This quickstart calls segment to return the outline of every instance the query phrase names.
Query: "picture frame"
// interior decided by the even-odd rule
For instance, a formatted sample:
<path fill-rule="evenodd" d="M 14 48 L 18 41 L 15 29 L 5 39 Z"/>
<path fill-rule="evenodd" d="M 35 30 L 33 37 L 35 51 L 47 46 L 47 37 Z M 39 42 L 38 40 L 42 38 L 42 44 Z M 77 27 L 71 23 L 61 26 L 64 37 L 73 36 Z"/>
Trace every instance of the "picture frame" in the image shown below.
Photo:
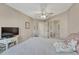
<path fill-rule="evenodd" d="M 25 29 L 30 29 L 30 23 L 29 22 L 25 22 Z"/>

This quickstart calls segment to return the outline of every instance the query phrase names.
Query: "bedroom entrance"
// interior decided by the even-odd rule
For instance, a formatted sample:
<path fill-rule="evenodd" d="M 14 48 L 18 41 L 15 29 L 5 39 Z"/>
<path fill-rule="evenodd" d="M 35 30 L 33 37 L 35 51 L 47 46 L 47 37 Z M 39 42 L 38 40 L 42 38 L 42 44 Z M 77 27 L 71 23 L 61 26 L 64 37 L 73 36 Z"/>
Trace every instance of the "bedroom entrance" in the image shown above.
<path fill-rule="evenodd" d="M 47 30 L 48 30 L 47 23 L 44 21 L 42 21 L 38 23 L 38 29 L 39 35 L 40 37 L 44 37 L 47 38 L 48 37 Z"/>

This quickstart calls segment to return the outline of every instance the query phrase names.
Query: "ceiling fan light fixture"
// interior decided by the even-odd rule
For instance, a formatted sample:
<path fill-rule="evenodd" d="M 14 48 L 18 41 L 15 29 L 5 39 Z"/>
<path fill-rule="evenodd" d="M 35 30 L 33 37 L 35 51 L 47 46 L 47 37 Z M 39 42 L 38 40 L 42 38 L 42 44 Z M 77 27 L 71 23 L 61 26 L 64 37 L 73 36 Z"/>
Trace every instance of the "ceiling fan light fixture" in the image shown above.
<path fill-rule="evenodd" d="M 46 19 L 46 15 L 41 15 L 41 19 Z"/>

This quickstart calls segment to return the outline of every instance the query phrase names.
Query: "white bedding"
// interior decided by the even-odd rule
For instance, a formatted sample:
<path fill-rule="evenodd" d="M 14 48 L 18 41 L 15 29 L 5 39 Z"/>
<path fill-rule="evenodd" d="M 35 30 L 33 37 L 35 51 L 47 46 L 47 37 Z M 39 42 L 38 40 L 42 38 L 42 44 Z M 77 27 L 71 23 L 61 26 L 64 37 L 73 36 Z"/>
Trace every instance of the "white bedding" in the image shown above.
<path fill-rule="evenodd" d="M 46 38 L 37 37 L 33 37 L 29 39 L 24 42 L 21 43 L 15 46 L 14 46 L 6 51 L 3 52 L 2 55 L 61 55 L 59 54 L 63 55 L 67 54 L 65 55 L 73 54 L 77 54 L 73 52 L 71 52 L 67 53 L 69 52 L 65 53 L 67 52 L 63 53 L 65 52 L 61 53 L 58 53 L 56 52 L 54 47 L 53 47 L 51 43 L 55 42 L 57 40 L 52 39 L 54 40 L 50 40 Z"/>
<path fill-rule="evenodd" d="M 76 48 L 75 48 L 77 44 L 77 41 L 73 40 L 72 39 L 69 43 L 68 41 L 68 44 L 65 44 L 64 40 L 62 43 L 62 41 L 58 42 L 56 42 L 52 45 L 56 48 L 56 52 L 71 52 L 76 51 Z"/>

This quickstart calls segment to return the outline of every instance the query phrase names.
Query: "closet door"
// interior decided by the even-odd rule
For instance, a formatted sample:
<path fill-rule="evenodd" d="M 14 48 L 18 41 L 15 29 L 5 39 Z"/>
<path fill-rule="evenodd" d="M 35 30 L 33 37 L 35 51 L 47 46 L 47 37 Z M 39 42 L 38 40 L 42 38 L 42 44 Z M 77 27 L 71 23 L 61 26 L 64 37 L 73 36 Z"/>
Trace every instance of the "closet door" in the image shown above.
<path fill-rule="evenodd" d="M 45 22 L 44 25 L 44 35 L 47 39 L 48 37 L 48 22 Z"/>
<path fill-rule="evenodd" d="M 52 21 L 48 22 L 48 38 L 54 38 L 54 23 L 55 22 Z"/>
<path fill-rule="evenodd" d="M 59 21 L 55 20 L 53 21 L 48 22 L 48 38 L 59 38 L 60 36 L 60 26 Z"/>
<path fill-rule="evenodd" d="M 55 20 L 54 23 L 54 34 L 55 38 L 60 38 L 60 25 L 59 21 Z"/>

